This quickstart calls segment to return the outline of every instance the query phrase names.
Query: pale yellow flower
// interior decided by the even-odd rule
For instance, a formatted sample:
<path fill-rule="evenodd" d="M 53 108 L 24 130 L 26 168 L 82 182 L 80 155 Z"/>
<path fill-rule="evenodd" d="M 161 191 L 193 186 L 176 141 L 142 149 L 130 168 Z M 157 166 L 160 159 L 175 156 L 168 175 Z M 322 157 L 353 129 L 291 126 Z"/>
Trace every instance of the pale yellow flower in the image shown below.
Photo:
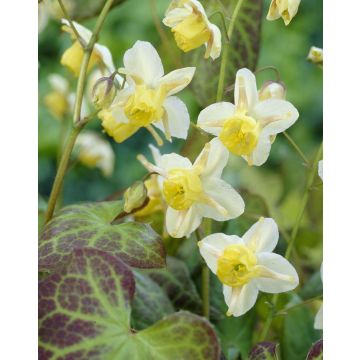
<path fill-rule="evenodd" d="M 296 14 L 297 14 L 299 5 L 301 0 L 272 0 L 269 9 L 267 16 L 267 20 L 276 20 L 280 18 L 281 17 L 284 21 L 285 25 L 288 25 Z"/>
<path fill-rule="evenodd" d="M 317 65 L 322 65 L 323 63 L 323 49 L 313 46 L 312 46 L 306 59 Z"/>
<path fill-rule="evenodd" d="M 211 57 L 213 59 L 219 58 L 221 51 L 221 32 L 217 26 L 209 22 L 204 9 L 200 2 L 196 0 L 173 0 L 166 12 L 163 22 L 166 26 L 170 27 L 172 32 L 174 33 L 175 40 L 179 48 L 184 52 L 188 52 L 203 45 L 206 47 L 205 58 Z"/>

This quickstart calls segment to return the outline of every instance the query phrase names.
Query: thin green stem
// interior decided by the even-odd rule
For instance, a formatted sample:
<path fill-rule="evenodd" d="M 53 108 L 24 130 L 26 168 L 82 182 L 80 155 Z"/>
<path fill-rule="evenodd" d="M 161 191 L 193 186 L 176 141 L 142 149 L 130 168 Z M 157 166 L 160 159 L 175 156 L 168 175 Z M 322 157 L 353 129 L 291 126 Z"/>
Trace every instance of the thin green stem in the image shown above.
<path fill-rule="evenodd" d="M 318 166 L 318 162 L 322 157 L 323 148 L 323 144 L 321 144 L 316 154 L 313 162 L 309 171 L 304 195 L 302 199 L 301 203 L 295 223 L 290 238 L 287 249 L 285 253 L 285 258 L 288 260 L 291 256 L 292 252 L 294 248 L 295 242 L 298 232 L 307 204 L 312 185 L 314 181 Z M 266 320 L 262 331 L 259 338 L 259 342 L 265 340 L 268 334 L 275 313 L 278 300 L 280 294 L 274 294 L 272 300 L 272 308 L 268 315 Z"/>
<path fill-rule="evenodd" d="M 230 42 L 230 39 L 228 35 L 228 30 L 226 24 L 225 17 L 222 11 L 218 10 L 219 11 L 216 11 L 209 16 L 209 19 L 215 15 L 219 14 L 221 19 L 224 32 L 226 39 L 227 42 Z"/>
<path fill-rule="evenodd" d="M 210 272 L 208 267 L 205 263 L 202 266 L 202 272 L 201 276 L 202 280 L 202 294 L 203 316 L 209 319 L 210 313 L 210 301 L 209 297 L 210 287 Z"/>
<path fill-rule="evenodd" d="M 285 130 L 283 133 L 283 134 L 296 151 L 303 160 L 308 167 L 309 165 L 309 161 L 303 152 L 300 148 L 292 138 Z"/>
<path fill-rule="evenodd" d="M 72 30 L 75 36 L 79 42 L 81 46 L 85 49 L 86 45 L 83 38 L 81 37 L 76 28 L 65 6 L 64 5 L 62 0 L 58 0 L 58 2 L 63 12 L 64 16 L 69 23 Z"/>
<path fill-rule="evenodd" d="M 107 0 L 97 20 L 93 33 L 89 42 L 84 51 L 84 55 L 81 66 L 77 87 L 75 104 L 73 122 L 73 128 L 70 134 L 64 149 L 55 178 L 50 195 L 47 209 L 45 215 L 45 224 L 50 221 L 53 215 L 58 197 L 61 191 L 66 171 L 67 170 L 71 154 L 73 149 L 78 135 L 89 120 L 89 118 L 81 119 L 81 109 L 86 79 L 87 69 L 94 46 L 97 40 L 107 14 L 114 0 Z"/>
<path fill-rule="evenodd" d="M 238 0 L 231 18 L 227 36 L 229 40 L 229 41 L 224 44 L 224 47 L 221 59 L 221 61 L 219 79 L 217 93 L 216 101 L 218 102 L 222 100 L 223 95 L 224 91 L 225 78 L 225 74 L 227 63 L 229 53 L 231 37 L 233 32 L 237 16 L 242 5 L 243 1 L 244 0 Z"/>

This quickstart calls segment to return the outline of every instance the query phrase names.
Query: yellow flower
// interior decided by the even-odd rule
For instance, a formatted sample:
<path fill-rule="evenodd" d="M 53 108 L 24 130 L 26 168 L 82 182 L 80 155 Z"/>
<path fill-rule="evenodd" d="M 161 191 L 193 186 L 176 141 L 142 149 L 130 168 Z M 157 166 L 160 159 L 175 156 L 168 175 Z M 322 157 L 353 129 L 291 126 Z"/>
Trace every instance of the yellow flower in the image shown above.
<path fill-rule="evenodd" d="M 320 48 L 312 46 L 310 49 L 307 59 L 313 63 L 317 65 L 323 65 L 323 50 Z"/>
<path fill-rule="evenodd" d="M 154 127 L 162 130 L 169 141 L 173 137 L 185 139 L 190 125 L 190 118 L 185 104 L 177 96 L 172 96 L 187 86 L 191 81 L 195 71 L 194 66 L 175 70 L 165 76 L 161 60 L 155 48 L 149 42 L 137 41 L 133 47 L 124 53 L 124 67 L 117 71 L 126 75 L 127 86 L 120 90 L 112 104 L 109 108 L 100 111 L 99 117 L 106 132 L 118 142 L 122 142 L 132 135 L 142 127 L 146 128 L 155 138 L 158 144 L 162 144 L 162 140 L 156 132 Z"/>
<path fill-rule="evenodd" d="M 221 32 L 217 26 L 209 22 L 204 9 L 200 2 L 196 0 L 173 0 L 166 12 L 163 22 L 166 26 L 170 27 L 174 35 L 175 40 L 179 48 L 184 52 L 188 52 L 203 45 L 206 47 L 205 58 L 211 57 L 213 59 L 219 58 L 221 51 Z"/>
<path fill-rule="evenodd" d="M 301 0 L 272 0 L 269 9 L 267 16 L 267 20 L 271 20 L 270 21 L 279 19 L 281 17 L 283 18 L 285 25 L 288 25 L 296 14 L 297 14 L 299 5 Z"/>
<path fill-rule="evenodd" d="M 82 46 L 76 37 L 69 23 L 66 19 L 62 19 L 63 24 L 62 30 L 70 34 L 71 37 L 74 41 L 72 45 L 66 50 L 62 56 L 61 60 L 61 64 L 67 67 L 75 76 L 79 76 L 81 65 L 83 59 L 84 53 Z M 95 44 L 90 60 L 88 67 L 88 72 L 96 64 L 106 69 L 111 74 L 115 69 L 112 58 L 111 54 L 107 47 L 99 44 Z M 92 35 L 91 31 L 79 24 L 73 21 L 73 23 L 77 31 L 84 42 L 85 45 L 88 44 Z"/>

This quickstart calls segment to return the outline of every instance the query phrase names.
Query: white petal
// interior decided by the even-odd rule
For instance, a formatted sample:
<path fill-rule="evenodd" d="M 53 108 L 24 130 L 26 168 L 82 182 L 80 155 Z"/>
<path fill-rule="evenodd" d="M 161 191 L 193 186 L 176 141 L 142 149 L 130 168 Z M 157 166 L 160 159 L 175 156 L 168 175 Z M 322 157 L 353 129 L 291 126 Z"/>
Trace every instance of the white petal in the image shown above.
<path fill-rule="evenodd" d="M 222 127 L 224 121 L 229 118 L 233 116 L 235 112 L 235 106 L 228 102 L 220 102 L 211 105 L 207 107 L 201 111 L 198 117 L 197 125 L 202 129 L 207 132 L 213 135 L 217 136 L 220 134 Z"/>
<path fill-rule="evenodd" d="M 182 21 L 193 12 L 191 8 L 184 7 L 182 8 L 175 8 L 167 12 L 165 17 L 162 22 L 165 25 L 172 28 Z"/>
<path fill-rule="evenodd" d="M 201 172 L 201 178 L 210 177 L 220 178 L 224 168 L 227 164 L 229 156 L 229 152 L 218 138 L 213 138 L 209 143 L 209 149 L 206 145 L 198 156 L 194 163 L 194 168 L 195 167 L 203 162 L 203 158 L 207 156 L 207 160 L 205 166 Z"/>
<path fill-rule="evenodd" d="M 226 304 L 229 307 L 228 312 L 229 315 L 240 316 L 244 314 L 248 311 L 255 305 L 258 294 L 258 290 L 253 282 L 250 282 L 245 285 L 241 287 L 237 287 L 233 288 L 225 285 L 223 287 L 223 292 Z"/>
<path fill-rule="evenodd" d="M 225 248 L 230 245 L 237 244 L 243 244 L 243 240 L 239 237 L 235 235 L 230 236 L 222 233 L 216 233 L 208 236 L 198 242 L 200 253 L 204 259 L 207 265 L 214 274 L 218 273 L 217 272 L 217 261 L 219 256 L 221 256 Z"/>
<path fill-rule="evenodd" d="M 115 67 L 113 61 L 111 53 L 107 47 L 99 44 L 95 44 L 94 49 L 101 58 L 103 63 L 107 69 L 109 73 L 110 74 L 114 72 L 115 71 Z"/>
<path fill-rule="evenodd" d="M 80 24 L 74 21 L 72 21 L 74 26 L 82 39 L 84 40 L 86 44 L 88 44 L 92 35 L 92 32 L 88 29 Z M 67 19 L 61 19 L 61 23 L 69 27 L 72 32 L 70 24 Z"/>
<path fill-rule="evenodd" d="M 158 148 L 157 148 L 151 144 L 149 144 L 149 147 L 152 154 L 152 156 L 154 160 L 155 165 L 160 166 L 161 162 L 161 156 L 162 156 Z"/>
<path fill-rule="evenodd" d="M 166 212 L 166 227 L 167 231 L 172 237 L 176 238 L 180 238 L 186 236 L 188 236 L 200 226 L 202 218 L 196 210 L 192 206 L 189 210 L 180 211 L 173 209 L 169 206 Z"/>
<path fill-rule="evenodd" d="M 243 156 L 243 158 L 247 160 L 249 164 L 257 166 L 260 166 L 265 163 L 269 156 L 271 148 L 271 141 L 270 136 L 262 132 L 260 136 L 257 144 L 251 155 L 247 156 Z"/>
<path fill-rule="evenodd" d="M 318 164 L 318 173 L 319 177 L 323 180 L 323 160 L 320 160 Z"/>
<path fill-rule="evenodd" d="M 297 287 L 299 281 L 297 273 L 294 267 L 283 257 L 277 254 L 264 252 L 257 254 L 258 264 L 263 266 L 271 271 L 275 272 L 284 276 L 290 277 L 288 281 L 282 279 L 262 278 L 258 278 L 254 279 L 254 283 L 255 282 L 259 290 L 264 292 L 271 293 L 279 293 L 288 291 L 292 290 Z"/>
<path fill-rule="evenodd" d="M 194 67 L 188 67 L 184 68 L 178 69 L 169 73 L 161 78 L 156 86 L 163 86 L 167 91 L 168 96 L 175 94 L 185 88 L 191 81 L 194 75 L 196 68 Z"/>
<path fill-rule="evenodd" d="M 141 41 L 136 41 L 133 47 L 125 52 L 124 57 L 124 65 L 126 70 L 133 76 L 143 80 L 147 85 L 151 86 L 157 83 L 157 82 L 164 74 L 163 66 L 160 58 L 156 50 L 149 42 Z"/>
<path fill-rule="evenodd" d="M 212 34 L 212 41 L 210 45 L 210 57 L 214 60 L 218 58 L 220 56 L 221 52 L 221 32 L 219 28 L 215 25 L 210 23 L 209 28 Z M 207 46 L 209 46 L 208 43 Z"/>
<path fill-rule="evenodd" d="M 322 304 L 317 313 L 315 317 L 314 328 L 317 329 L 323 329 L 323 304 Z"/>
<path fill-rule="evenodd" d="M 185 139 L 187 138 L 188 131 L 190 124 L 190 117 L 186 106 L 178 97 L 172 96 L 165 99 L 163 106 L 167 113 L 167 119 L 171 136 L 178 138 Z M 152 124 L 165 133 L 164 126 L 162 120 L 159 121 Z"/>
<path fill-rule="evenodd" d="M 263 127 L 263 132 L 269 135 L 274 135 L 284 131 L 294 124 L 298 118 L 299 114 L 295 107 L 289 102 L 284 100 L 278 99 L 269 99 L 258 103 L 253 110 L 252 114 L 260 123 Z"/>
<path fill-rule="evenodd" d="M 48 76 L 48 80 L 52 88 L 57 91 L 63 94 L 67 94 L 69 90 L 69 84 L 67 80 L 67 79 L 60 75 L 53 73 L 55 74 L 51 74 Z"/>
<path fill-rule="evenodd" d="M 166 154 L 161 156 L 161 163 L 160 167 L 164 169 L 167 172 L 172 169 L 175 168 L 179 168 L 190 169 L 192 166 L 191 161 L 185 157 L 182 157 L 182 156 L 175 153 L 169 153 L 171 154 Z"/>
<path fill-rule="evenodd" d="M 236 78 L 234 96 L 235 105 L 238 110 L 243 111 L 249 111 L 255 106 L 258 101 L 258 95 L 255 75 L 251 71 L 246 68 L 243 68 L 237 71 Z"/>
<path fill-rule="evenodd" d="M 245 207 L 244 201 L 243 200 L 239 193 L 223 180 L 215 178 L 208 178 L 203 181 L 203 187 L 205 194 L 213 200 L 217 205 L 215 206 L 204 204 L 202 203 L 198 205 L 199 208 L 203 217 L 209 218 L 213 219 L 217 221 L 224 221 L 235 218 L 243 214 Z"/>
<path fill-rule="evenodd" d="M 272 218 L 262 218 L 251 226 L 249 230 L 243 235 L 243 240 L 251 249 L 257 253 L 260 252 L 272 252 L 277 244 L 279 236 L 278 226 Z"/>

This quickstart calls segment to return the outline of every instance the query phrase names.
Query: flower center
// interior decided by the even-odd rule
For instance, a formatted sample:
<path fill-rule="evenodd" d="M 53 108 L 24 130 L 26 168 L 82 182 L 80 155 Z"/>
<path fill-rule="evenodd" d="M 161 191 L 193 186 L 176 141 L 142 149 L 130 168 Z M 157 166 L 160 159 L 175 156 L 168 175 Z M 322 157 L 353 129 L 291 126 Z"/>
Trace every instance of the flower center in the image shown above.
<path fill-rule="evenodd" d="M 233 287 L 241 286 L 245 284 L 252 278 L 256 276 L 255 268 L 257 264 L 257 259 L 255 253 L 248 248 L 244 245 L 231 245 L 226 247 L 222 255 L 218 259 L 217 263 L 218 267 L 217 271 L 217 275 L 221 282 L 226 285 Z"/>
<path fill-rule="evenodd" d="M 175 40 L 179 48 L 185 52 L 191 51 L 191 50 L 196 48 L 209 41 L 211 36 L 211 33 L 201 14 L 199 13 L 193 12 L 171 30 L 174 34 Z"/>
<path fill-rule="evenodd" d="M 155 90 L 147 87 L 146 85 L 137 85 L 134 93 L 130 96 L 125 105 L 125 113 L 126 115 L 133 125 L 140 126 L 146 126 L 155 120 L 159 120 L 162 118 L 164 111 L 162 105 L 166 95 L 161 88 Z"/>
<path fill-rule="evenodd" d="M 249 155 L 253 151 L 256 146 L 258 142 L 259 134 L 259 128 L 256 121 L 251 117 L 243 115 L 235 115 L 234 117 L 227 119 L 224 123 L 223 127 L 219 136 L 223 144 L 227 147 L 229 151 L 237 155 Z"/>
<path fill-rule="evenodd" d="M 168 172 L 168 178 L 164 181 L 163 186 L 163 192 L 165 199 L 170 207 L 176 210 L 186 210 L 191 207 L 193 203 L 200 200 L 203 192 L 202 185 L 200 178 L 198 174 L 192 170 L 184 169 L 173 169 Z"/>

